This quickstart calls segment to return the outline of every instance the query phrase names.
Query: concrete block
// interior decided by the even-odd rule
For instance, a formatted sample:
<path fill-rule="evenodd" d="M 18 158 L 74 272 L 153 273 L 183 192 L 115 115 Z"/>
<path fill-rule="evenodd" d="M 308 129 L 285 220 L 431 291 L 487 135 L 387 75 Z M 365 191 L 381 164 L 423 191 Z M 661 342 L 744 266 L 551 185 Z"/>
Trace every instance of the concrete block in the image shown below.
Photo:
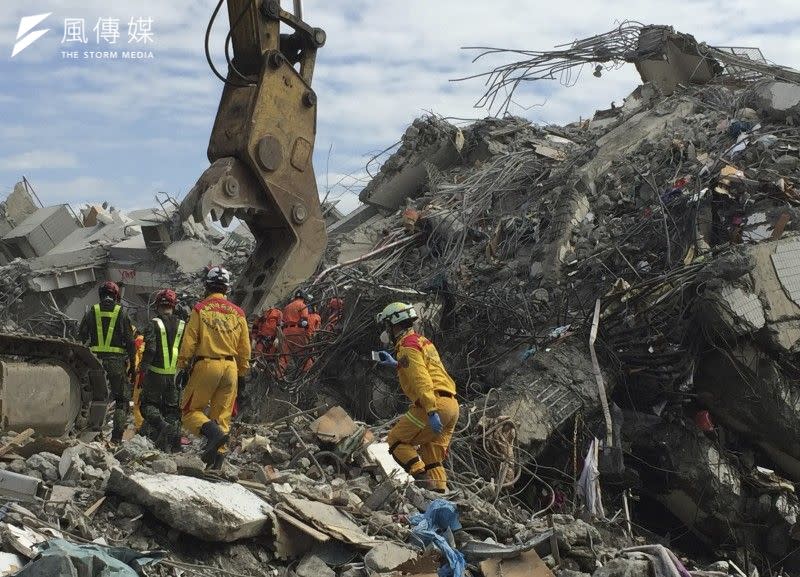
<path fill-rule="evenodd" d="M 267 524 L 272 507 L 267 503 L 240 485 L 229 483 L 212 483 L 201 479 L 163 473 L 152 475 L 137 473 L 126 475 L 120 468 L 113 468 L 108 485 L 108 490 L 148 509 L 163 522 L 178 530 L 207 541 L 230 542 L 259 535 Z"/>
<path fill-rule="evenodd" d="M 763 115 L 774 120 L 784 120 L 789 116 L 800 116 L 800 86 L 786 82 L 774 81 L 761 84 L 756 87 L 748 104 Z"/>
<path fill-rule="evenodd" d="M 0 494 L 14 498 L 30 498 L 36 495 L 42 480 L 26 475 L 20 474 L 5 470 L 0 470 Z"/>

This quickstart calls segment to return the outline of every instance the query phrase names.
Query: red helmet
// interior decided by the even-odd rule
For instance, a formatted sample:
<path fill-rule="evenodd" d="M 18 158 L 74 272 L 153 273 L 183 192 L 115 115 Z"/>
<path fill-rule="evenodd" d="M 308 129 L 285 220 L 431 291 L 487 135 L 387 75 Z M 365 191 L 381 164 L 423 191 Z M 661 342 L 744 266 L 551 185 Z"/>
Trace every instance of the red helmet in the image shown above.
<path fill-rule="evenodd" d="M 114 298 L 114 300 L 119 301 L 120 297 L 120 291 L 119 286 L 115 283 L 111 281 L 105 281 L 98 289 L 98 293 L 101 298 L 108 296 Z"/>
<path fill-rule="evenodd" d="M 329 300 L 328 306 L 330 310 L 342 310 L 344 305 L 343 299 L 334 297 Z"/>
<path fill-rule="evenodd" d="M 165 306 L 174 308 L 177 304 L 177 294 L 171 289 L 164 289 L 157 294 L 155 301 L 156 306 Z"/>

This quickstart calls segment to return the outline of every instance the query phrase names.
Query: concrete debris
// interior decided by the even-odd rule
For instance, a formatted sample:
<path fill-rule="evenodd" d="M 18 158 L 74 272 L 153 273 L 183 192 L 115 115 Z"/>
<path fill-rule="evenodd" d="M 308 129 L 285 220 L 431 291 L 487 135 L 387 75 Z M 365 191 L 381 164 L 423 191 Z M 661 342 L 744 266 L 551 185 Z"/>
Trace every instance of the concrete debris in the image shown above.
<path fill-rule="evenodd" d="M 266 502 L 237 484 L 225 483 L 212 483 L 202 480 L 163 473 L 151 475 L 143 473 L 125 474 L 121 469 L 115 468 L 111 471 L 108 490 L 145 507 L 161 520 L 179 530 L 204 540 L 228 542 L 258 535 L 268 523 L 270 507 Z"/>
<path fill-rule="evenodd" d="M 308 555 L 301 560 L 295 571 L 296 577 L 335 577 L 336 573 L 326 565 L 324 561 L 315 555 Z"/>
<path fill-rule="evenodd" d="M 418 552 L 414 550 L 391 543 L 387 542 L 378 544 L 374 547 L 365 555 L 364 560 L 366 566 L 373 571 L 380 573 L 386 573 L 394 570 L 403 564 L 418 557 Z"/>

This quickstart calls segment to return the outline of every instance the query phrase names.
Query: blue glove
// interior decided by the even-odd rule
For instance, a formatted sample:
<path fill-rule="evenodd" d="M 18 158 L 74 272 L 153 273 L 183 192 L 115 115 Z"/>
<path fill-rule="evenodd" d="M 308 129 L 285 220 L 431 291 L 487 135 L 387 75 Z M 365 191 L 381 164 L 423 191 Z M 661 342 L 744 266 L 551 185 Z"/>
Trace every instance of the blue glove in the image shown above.
<path fill-rule="evenodd" d="M 431 429 L 438 435 L 442 434 L 443 429 L 443 425 L 438 412 L 434 411 L 428 414 L 428 423 Z"/>
<path fill-rule="evenodd" d="M 380 357 L 379 364 L 384 366 L 397 367 L 398 363 L 396 359 L 387 351 L 379 351 L 379 359 Z"/>

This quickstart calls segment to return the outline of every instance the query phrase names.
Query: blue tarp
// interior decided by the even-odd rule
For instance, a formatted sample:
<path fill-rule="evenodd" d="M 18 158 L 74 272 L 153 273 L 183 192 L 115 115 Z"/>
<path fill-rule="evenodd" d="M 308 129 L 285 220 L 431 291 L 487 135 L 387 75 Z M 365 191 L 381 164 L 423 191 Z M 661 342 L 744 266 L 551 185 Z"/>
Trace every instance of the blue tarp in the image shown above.
<path fill-rule="evenodd" d="M 53 539 L 44 544 L 41 553 L 27 564 L 15 576 L 20 577 L 139 577 L 135 569 L 158 561 L 157 557 L 164 554 L 141 553 L 125 547 L 105 547 L 90 544 L 78 545 L 59 539 Z"/>
<path fill-rule="evenodd" d="M 451 546 L 443 535 L 448 529 L 455 531 L 461 529 L 456 506 L 452 503 L 444 499 L 435 499 L 428 507 L 424 514 L 413 515 L 409 520 L 412 527 L 412 536 L 416 538 L 423 547 L 433 543 L 446 558 L 448 565 L 443 565 L 438 572 L 439 577 L 463 577 L 466 563 L 463 554 Z"/>

